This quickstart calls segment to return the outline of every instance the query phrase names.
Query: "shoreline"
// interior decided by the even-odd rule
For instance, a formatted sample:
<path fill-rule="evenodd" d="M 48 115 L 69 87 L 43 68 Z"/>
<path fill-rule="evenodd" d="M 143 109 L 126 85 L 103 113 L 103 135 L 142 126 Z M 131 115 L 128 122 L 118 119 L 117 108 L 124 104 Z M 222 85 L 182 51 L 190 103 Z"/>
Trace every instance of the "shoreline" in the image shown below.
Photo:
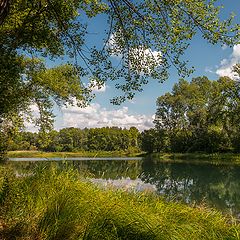
<path fill-rule="evenodd" d="M 8 159 L 19 158 L 43 158 L 47 159 L 56 158 L 63 158 L 63 160 L 71 160 L 71 158 L 93 158 L 97 160 L 101 160 L 101 158 L 114 158 L 129 157 L 136 158 L 141 157 L 147 161 L 153 161 L 180 163 L 189 163 L 202 164 L 200 163 L 209 164 L 229 164 L 240 165 L 240 154 L 236 153 L 214 153 L 210 154 L 204 153 L 157 153 L 147 154 L 143 152 L 139 152 L 119 151 L 114 151 L 110 152 L 106 151 L 90 151 L 68 152 L 53 152 L 31 151 L 10 151 L 6 154 Z"/>
<path fill-rule="evenodd" d="M 110 152 L 104 151 L 90 151 L 68 152 L 52 152 L 32 151 L 9 151 L 7 154 L 7 158 L 59 158 L 66 158 L 77 157 L 75 158 L 84 157 L 91 157 L 95 158 L 106 157 L 140 157 L 144 153 L 139 152 L 137 153 L 133 153 L 126 151 L 114 151 Z"/>

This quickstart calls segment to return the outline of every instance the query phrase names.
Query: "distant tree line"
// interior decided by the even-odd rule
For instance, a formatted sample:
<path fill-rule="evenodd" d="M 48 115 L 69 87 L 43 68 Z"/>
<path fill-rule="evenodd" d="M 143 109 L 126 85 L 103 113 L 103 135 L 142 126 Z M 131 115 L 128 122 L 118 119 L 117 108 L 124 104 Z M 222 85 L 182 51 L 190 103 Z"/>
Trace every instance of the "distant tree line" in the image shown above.
<path fill-rule="evenodd" d="M 155 128 L 142 132 L 142 150 L 149 152 L 206 152 L 210 153 L 217 152 L 240 152 L 240 85 L 239 81 L 231 79 L 227 77 L 221 77 L 216 81 L 212 81 L 205 77 L 198 77 L 189 82 L 183 79 L 173 86 L 172 93 L 167 93 L 157 99 L 157 109 L 155 117 Z M 235 71 L 239 73 L 239 66 L 235 66 Z"/>
<path fill-rule="evenodd" d="M 58 131 L 54 130 L 47 132 L 32 133 L 30 132 L 21 132 L 16 134 L 9 143 L 9 150 L 39 150 L 56 152 L 63 151 L 126 151 L 144 151 L 148 153 L 157 152 L 178 152 L 182 153 L 191 152 L 205 152 L 209 153 L 220 152 L 240 152 L 240 82 L 226 77 L 222 77 L 215 81 L 210 80 L 206 77 L 198 77 L 189 82 L 183 79 L 173 86 L 172 92 L 169 92 L 157 99 L 157 108 L 154 123 L 154 128 L 146 130 L 140 133 L 137 128 L 131 127 L 129 130 L 116 127 L 109 127 L 85 129 L 73 128 L 65 128 Z M 240 68 L 238 64 L 235 69 L 239 76 Z"/>
<path fill-rule="evenodd" d="M 70 127 L 72 128 L 64 128 L 59 131 L 53 130 L 48 133 L 44 133 L 44 137 L 41 132 L 37 133 L 29 132 L 20 132 L 15 135 L 9 142 L 8 150 L 40 150 L 53 152 L 70 151 L 68 152 L 77 151 L 118 151 L 122 150 L 135 151 L 139 151 L 140 147 L 140 133 L 138 129 L 132 126 L 129 130 L 116 127 L 106 127 L 100 128 L 82 129 L 76 128 Z"/>

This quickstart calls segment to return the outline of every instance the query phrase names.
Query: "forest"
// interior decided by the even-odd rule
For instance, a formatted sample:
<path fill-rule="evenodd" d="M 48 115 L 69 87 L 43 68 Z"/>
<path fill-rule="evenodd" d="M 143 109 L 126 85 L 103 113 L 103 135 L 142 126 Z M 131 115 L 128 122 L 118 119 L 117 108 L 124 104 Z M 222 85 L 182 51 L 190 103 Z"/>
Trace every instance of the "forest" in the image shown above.
<path fill-rule="evenodd" d="M 157 107 L 154 121 L 155 127 L 141 132 L 136 127 L 132 127 L 128 130 L 117 127 L 109 127 L 85 129 L 80 129 L 71 127 L 62 129 L 58 131 L 52 130 L 44 134 L 42 132 L 36 133 L 22 131 L 15 134 L 9 142 L 8 150 L 40 150 L 50 152 L 95 151 L 124 151 L 139 152 L 143 151 L 148 153 L 159 152 L 187 153 L 196 152 L 214 153 L 215 152 L 240 152 L 240 127 L 238 118 L 240 111 L 240 83 L 227 77 L 220 78 L 216 81 L 210 80 L 206 77 L 198 77 L 189 82 L 183 79 L 173 86 L 172 92 L 159 97 L 156 103 Z M 236 72 L 239 73 L 239 69 L 236 65 Z"/>
<path fill-rule="evenodd" d="M 53 130 L 43 137 L 41 133 L 23 132 L 18 133 L 9 143 L 9 150 L 40 150 L 50 152 L 94 151 L 109 151 L 130 150 L 138 152 L 140 145 L 140 135 L 139 130 L 132 126 L 129 130 L 116 127 L 106 127 L 100 128 L 82 129 L 76 128 L 70 127 L 72 128 L 65 128 L 58 131 Z"/>
<path fill-rule="evenodd" d="M 239 93 L 240 88 L 239 81 L 233 80 L 227 77 L 220 78 L 216 81 L 212 81 L 205 77 L 198 77 L 189 82 L 182 79 L 173 88 L 171 93 L 167 93 L 157 99 L 157 109 L 155 117 L 155 128 L 142 132 L 142 150 L 149 152 L 178 152 L 182 153 L 191 152 L 205 152 L 209 153 L 220 152 L 240 152 L 240 127 L 239 123 L 240 103 Z M 239 75 L 239 66 L 235 70 Z"/>

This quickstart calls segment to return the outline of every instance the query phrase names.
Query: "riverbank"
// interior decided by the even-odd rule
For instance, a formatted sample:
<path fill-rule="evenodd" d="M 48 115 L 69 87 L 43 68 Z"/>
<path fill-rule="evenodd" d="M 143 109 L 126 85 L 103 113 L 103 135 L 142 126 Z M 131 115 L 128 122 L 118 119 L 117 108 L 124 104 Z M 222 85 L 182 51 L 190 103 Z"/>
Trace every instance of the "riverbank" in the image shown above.
<path fill-rule="evenodd" d="M 204 206 L 192 207 L 181 204 L 170 202 L 166 202 L 161 198 L 151 193 L 134 193 L 113 189 L 102 189 L 84 179 L 75 170 L 59 170 L 55 168 L 44 169 L 39 169 L 32 175 L 19 178 L 15 177 L 11 170 L 1 167 L 0 172 L 0 239 L 37 239 L 41 240 L 46 239 L 121 239 L 135 240 L 168 239 L 177 239 L 181 240 L 192 239 L 212 239 L 239 239 L 240 231 L 240 226 L 235 219 L 229 217 L 225 217 L 215 210 L 208 209 Z"/>
<path fill-rule="evenodd" d="M 214 153 L 210 154 L 204 153 L 159 153 L 147 154 L 143 152 L 119 151 L 92 151 L 70 152 L 53 152 L 31 151 L 9 151 L 7 154 L 7 158 L 42 158 L 46 159 L 51 158 L 60 158 L 64 159 L 66 158 L 89 157 L 95 158 L 108 157 L 143 157 L 143 158 L 155 161 L 167 162 L 190 163 L 194 163 L 199 164 L 197 163 L 216 164 L 223 164 L 221 165 L 227 164 L 240 165 L 240 154 L 234 153 Z"/>
<path fill-rule="evenodd" d="M 32 151 L 10 151 L 6 154 L 8 158 L 59 158 L 81 157 L 125 157 L 123 156 L 130 157 L 135 157 L 139 156 L 143 154 L 142 152 L 126 151 L 91 151 L 71 152 L 52 152 Z"/>
<path fill-rule="evenodd" d="M 216 164 L 229 164 L 240 165 L 240 154 L 238 153 L 214 153 L 210 154 L 204 153 L 154 153 L 150 155 L 146 155 L 144 156 L 150 160 L 152 159 L 156 160 L 157 159 L 162 162 L 170 162 L 189 163 L 194 163 L 199 164 L 197 163 Z"/>

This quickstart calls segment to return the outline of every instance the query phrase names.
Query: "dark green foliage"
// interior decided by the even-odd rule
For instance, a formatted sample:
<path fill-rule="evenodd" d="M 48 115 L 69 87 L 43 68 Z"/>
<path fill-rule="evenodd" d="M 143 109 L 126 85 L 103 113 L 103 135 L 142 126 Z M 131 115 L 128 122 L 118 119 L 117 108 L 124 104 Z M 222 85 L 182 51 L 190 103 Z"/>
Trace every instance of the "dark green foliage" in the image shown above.
<path fill-rule="evenodd" d="M 239 146 L 238 142 L 240 131 L 240 127 L 238 118 L 240 110 L 240 86 L 239 82 L 226 77 L 221 78 L 216 81 L 212 81 L 204 77 L 194 78 L 191 82 L 181 79 L 179 83 L 174 85 L 172 92 L 159 97 L 157 101 L 157 109 L 155 121 L 155 139 L 152 144 L 156 145 L 159 141 L 163 144 L 162 140 L 157 139 L 158 133 L 165 131 L 169 144 L 171 152 L 209 152 L 207 153 L 220 152 L 239 151 Z M 158 151 L 156 148 L 154 151 Z"/>
<path fill-rule="evenodd" d="M 9 177 L 5 176 L 1 179 L 1 183 L 0 196 L 0 207 L 3 204 L 9 192 L 9 183 L 8 178 Z"/>
<path fill-rule="evenodd" d="M 119 150 L 134 152 L 140 152 L 140 146 L 139 139 L 140 133 L 135 127 L 131 127 L 129 130 L 116 127 L 90 128 L 92 129 L 80 129 L 71 127 L 62 129 L 58 132 L 58 131 L 53 130 L 46 134 L 45 138 L 48 141 L 42 142 L 42 138 L 41 133 L 21 132 L 16 133 L 11 139 L 9 143 L 9 150 L 35 150 L 33 149 L 43 150 L 49 152 L 60 152 L 89 151 L 121 151 Z"/>
<path fill-rule="evenodd" d="M 144 152 L 145 151 L 149 153 L 152 153 L 157 151 L 156 146 L 157 142 L 158 144 L 157 137 L 157 133 L 155 129 L 148 129 L 150 130 L 146 130 L 141 133 L 141 148 Z"/>

